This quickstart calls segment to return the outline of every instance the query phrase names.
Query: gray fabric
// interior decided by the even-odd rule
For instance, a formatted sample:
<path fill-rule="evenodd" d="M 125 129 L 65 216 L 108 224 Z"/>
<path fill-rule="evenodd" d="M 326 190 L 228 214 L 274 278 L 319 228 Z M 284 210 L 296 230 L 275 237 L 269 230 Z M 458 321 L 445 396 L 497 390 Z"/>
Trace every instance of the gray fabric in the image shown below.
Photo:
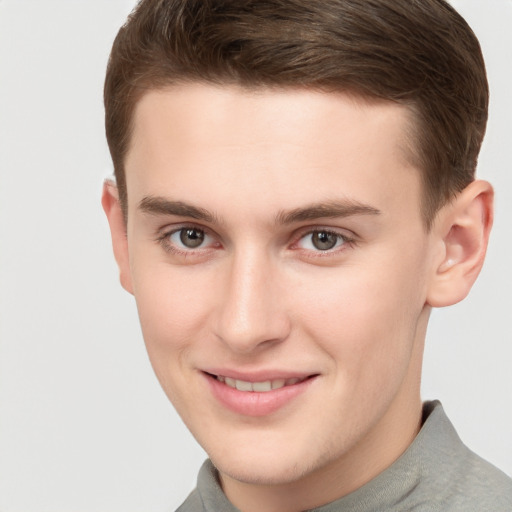
<path fill-rule="evenodd" d="M 310 512 L 498 512 L 512 512 L 512 480 L 493 466 L 474 454 L 462 443 L 438 401 L 424 404 L 425 422 L 414 442 L 399 459 L 381 474 L 356 491 L 336 501 Z M 218 482 L 216 470 L 208 459 L 203 465 L 199 473 L 197 487 L 176 512 L 239 512 L 226 498 Z"/>

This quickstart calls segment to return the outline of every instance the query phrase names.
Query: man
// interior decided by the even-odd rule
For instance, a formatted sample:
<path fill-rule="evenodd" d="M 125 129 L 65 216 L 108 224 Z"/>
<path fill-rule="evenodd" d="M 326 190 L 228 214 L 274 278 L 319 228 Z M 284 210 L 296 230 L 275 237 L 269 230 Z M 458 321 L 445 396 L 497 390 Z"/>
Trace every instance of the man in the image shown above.
<path fill-rule="evenodd" d="M 466 297 L 482 266 L 492 221 L 492 187 L 473 176 L 487 118 L 488 90 L 480 47 L 470 28 L 444 0 L 329 0 L 321 3 L 302 0 L 221 1 L 143 0 L 118 34 L 111 55 L 105 87 L 107 136 L 116 171 L 116 185 L 106 182 L 103 197 L 123 287 L 135 296 L 147 349 L 159 382 L 190 430 L 211 458 L 201 469 L 197 487 L 179 511 L 286 511 L 512 510 L 512 481 L 472 453 L 461 443 L 438 402 L 421 404 L 420 385 L 423 348 L 430 309 L 454 304 Z"/>

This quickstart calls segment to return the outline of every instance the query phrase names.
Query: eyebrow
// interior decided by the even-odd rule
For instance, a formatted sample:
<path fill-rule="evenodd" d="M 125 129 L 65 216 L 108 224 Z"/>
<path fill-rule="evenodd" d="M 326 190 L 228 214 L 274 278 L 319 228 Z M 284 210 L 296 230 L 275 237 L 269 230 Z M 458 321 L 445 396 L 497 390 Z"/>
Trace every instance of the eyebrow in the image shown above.
<path fill-rule="evenodd" d="M 288 224 L 313 220 L 324 218 L 340 218 L 358 215 L 380 215 L 381 211 L 371 206 L 352 200 L 336 200 L 312 204 L 307 206 L 281 212 L 276 217 L 276 224 Z"/>
<path fill-rule="evenodd" d="M 210 223 L 218 223 L 218 218 L 214 214 L 203 208 L 194 206 L 181 201 L 174 201 L 161 197 L 147 196 L 142 199 L 139 204 L 139 208 L 142 212 L 154 215 L 173 215 L 182 217 L 186 217 Z"/>
<path fill-rule="evenodd" d="M 286 211 L 282 211 L 277 214 L 274 223 L 284 225 L 324 218 L 340 218 L 358 215 L 380 215 L 381 211 L 371 206 L 352 200 L 346 199 L 315 203 L 302 207 Z M 213 213 L 203 208 L 194 206 L 190 204 L 180 201 L 174 201 L 162 197 L 148 196 L 142 199 L 139 204 L 139 209 L 146 213 L 154 215 L 172 215 L 189 218 L 215 224 L 220 224 L 220 219 Z"/>

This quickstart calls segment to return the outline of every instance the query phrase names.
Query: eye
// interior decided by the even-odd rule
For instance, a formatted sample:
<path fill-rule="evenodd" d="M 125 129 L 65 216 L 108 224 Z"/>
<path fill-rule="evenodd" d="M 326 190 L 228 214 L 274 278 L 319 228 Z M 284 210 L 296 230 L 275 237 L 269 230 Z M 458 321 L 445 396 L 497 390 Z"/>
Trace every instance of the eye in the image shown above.
<path fill-rule="evenodd" d="M 200 249 L 212 243 L 212 238 L 210 235 L 206 234 L 204 230 L 197 227 L 188 226 L 190 227 L 183 227 L 163 235 L 160 240 L 164 247 L 170 250 L 186 251 L 189 250 Z"/>
<path fill-rule="evenodd" d="M 348 241 L 346 237 L 337 232 L 326 230 L 316 230 L 306 234 L 300 239 L 297 245 L 302 249 L 317 251 L 328 251 L 340 247 Z"/>
<path fill-rule="evenodd" d="M 179 241 L 186 247 L 192 249 L 199 247 L 203 243 L 205 239 L 205 234 L 202 230 L 195 228 L 182 228 L 171 236 L 171 240 L 174 235 L 179 235 Z"/>

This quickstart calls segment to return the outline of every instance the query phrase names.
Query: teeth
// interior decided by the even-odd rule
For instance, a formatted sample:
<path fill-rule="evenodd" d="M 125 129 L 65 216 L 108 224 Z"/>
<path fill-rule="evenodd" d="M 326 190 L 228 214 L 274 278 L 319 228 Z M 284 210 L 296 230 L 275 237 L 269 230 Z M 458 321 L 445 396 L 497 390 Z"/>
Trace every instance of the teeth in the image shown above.
<path fill-rule="evenodd" d="M 271 381 L 266 381 L 264 382 L 254 382 L 252 385 L 252 390 L 256 392 L 267 392 L 272 390 L 272 385 Z"/>
<path fill-rule="evenodd" d="M 252 383 L 244 381 L 238 380 L 237 379 L 235 385 L 237 390 L 242 391 L 253 391 L 253 388 Z"/>
<path fill-rule="evenodd" d="M 236 388 L 236 383 L 235 379 L 229 378 L 230 377 L 225 377 L 225 384 L 229 386 L 229 387 Z"/>
<path fill-rule="evenodd" d="M 277 380 L 272 381 L 272 389 L 278 389 L 285 386 L 285 380 L 283 379 L 279 379 Z"/>
<path fill-rule="evenodd" d="M 229 387 L 242 391 L 265 392 L 296 384 L 306 379 L 304 378 L 276 379 L 271 381 L 253 382 L 244 381 L 222 376 L 215 376 L 220 382 L 224 382 Z"/>

